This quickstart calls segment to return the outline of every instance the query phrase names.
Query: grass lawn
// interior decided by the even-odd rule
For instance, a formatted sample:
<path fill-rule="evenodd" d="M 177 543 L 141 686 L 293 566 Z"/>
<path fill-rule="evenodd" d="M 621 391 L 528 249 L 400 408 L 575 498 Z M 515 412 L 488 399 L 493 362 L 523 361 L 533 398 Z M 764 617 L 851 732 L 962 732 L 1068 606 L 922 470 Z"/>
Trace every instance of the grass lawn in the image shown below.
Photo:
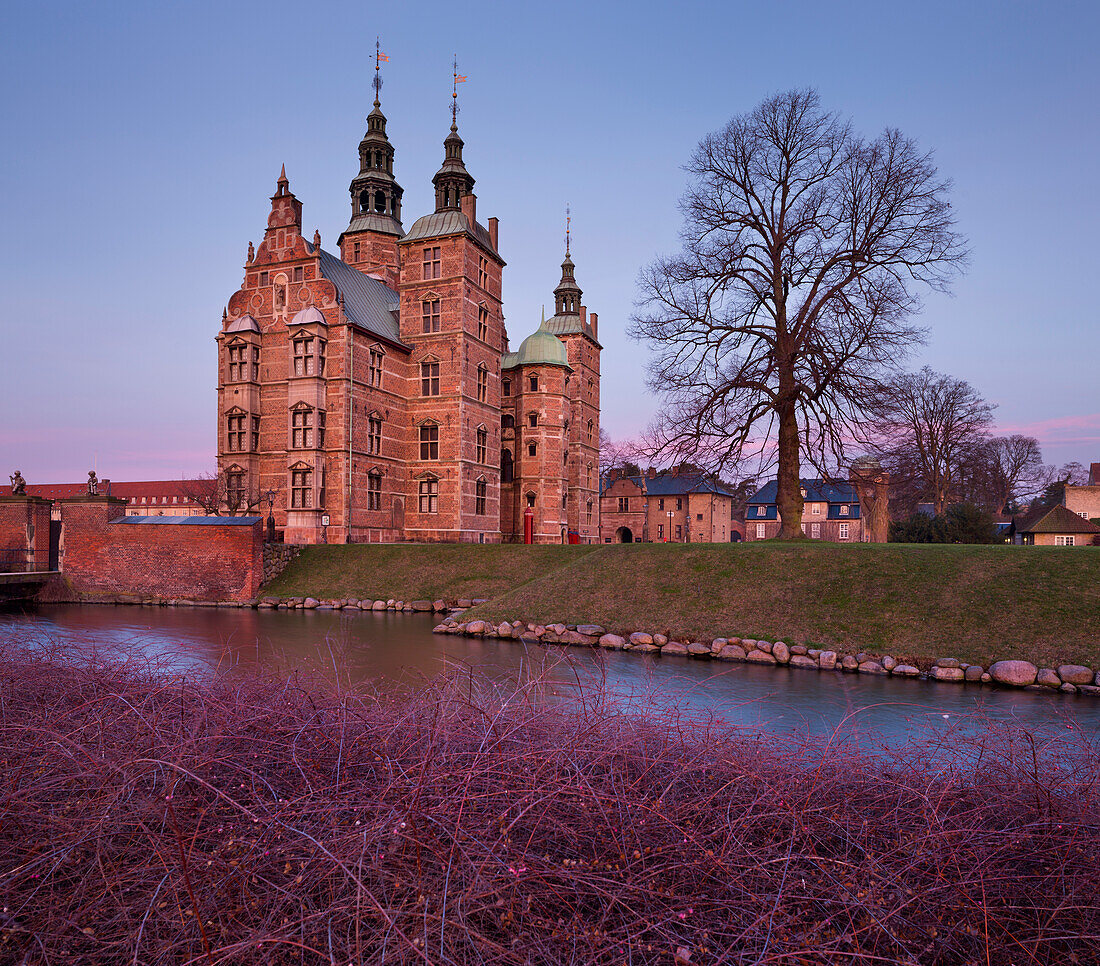
<path fill-rule="evenodd" d="M 425 599 L 495 598 L 519 587 L 525 583 L 570 564 L 600 548 L 592 546 L 541 546 L 454 544 L 386 544 L 377 545 L 321 545 L 308 547 L 276 578 L 262 589 L 262 595 L 289 596 L 312 596 L 320 598 Z"/>
<path fill-rule="evenodd" d="M 1100 550 L 1001 546 L 890 545 L 751 542 L 744 544 L 656 544 L 602 546 L 469 612 L 470 616 L 600 624 L 613 631 L 652 630 L 705 638 L 739 636 L 885 652 L 925 664 L 944 655 L 979 664 L 1016 656 L 1048 665 L 1071 662 L 1100 666 Z"/>

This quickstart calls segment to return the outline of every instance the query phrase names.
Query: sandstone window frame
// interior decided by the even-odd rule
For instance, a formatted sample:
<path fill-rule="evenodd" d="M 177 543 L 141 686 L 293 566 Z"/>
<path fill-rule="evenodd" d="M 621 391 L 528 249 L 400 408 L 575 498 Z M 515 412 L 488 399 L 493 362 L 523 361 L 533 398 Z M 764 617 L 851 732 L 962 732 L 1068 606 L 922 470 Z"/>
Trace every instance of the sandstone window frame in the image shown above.
<path fill-rule="evenodd" d="M 488 276 L 488 259 L 482 255 L 478 255 L 478 286 L 484 290 L 487 290 Z"/>
<path fill-rule="evenodd" d="M 488 440 L 488 427 L 481 425 L 477 427 L 475 435 L 475 462 L 482 465 L 487 464 Z"/>
<path fill-rule="evenodd" d="M 489 327 L 489 310 L 487 304 L 483 302 L 478 305 L 478 338 L 483 342 L 488 343 Z"/>
<path fill-rule="evenodd" d="M 368 414 L 368 454 L 373 455 L 380 455 L 382 446 L 382 425 L 383 421 L 381 413 L 375 411 Z"/>
<path fill-rule="evenodd" d="M 225 481 L 226 503 L 229 510 L 235 510 L 242 506 L 247 499 L 248 483 L 248 476 L 246 470 L 237 464 L 233 464 L 225 469 Z M 155 503 L 155 497 L 152 502 Z"/>
<path fill-rule="evenodd" d="M 591 526 L 593 522 L 593 500 L 588 500 L 586 504 L 586 525 Z"/>
<path fill-rule="evenodd" d="M 418 509 L 421 514 L 438 514 L 439 488 L 439 477 L 432 474 L 427 474 L 420 477 L 418 481 Z"/>
<path fill-rule="evenodd" d="M 422 249 L 422 279 L 437 279 L 441 278 L 441 246 L 429 246 Z"/>
<path fill-rule="evenodd" d="M 288 448 L 294 450 L 320 449 L 324 447 L 326 415 L 325 411 L 303 402 L 299 402 L 290 407 L 288 421 Z"/>
<path fill-rule="evenodd" d="M 421 299 L 422 311 L 422 334 L 440 333 L 441 329 L 441 297 L 433 295 L 428 295 Z"/>
<path fill-rule="evenodd" d="M 372 387 L 381 388 L 383 381 L 383 376 L 384 362 L 386 353 L 384 348 L 378 342 L 369 347 L 368 378 L 368 384 Z"/>
<path fill-rule="evenodd" d="M 620 496 L 618 499 L 618 512 L 629 512 L 629 496 Z"/>
<path fill-rule="evenodd" d="M 226 439 L 226 452 L 237 453 L 251 452 L 247 447 L 248 439 L 248 414 L 242 409 L 238 407 L 233 407 L 225 413 Z"/>
<path fill-rule="evenodd" d="M 539 390 L 539 377 L 537 373 L 529 375 L 529 383 L 530 391 L 534 392 Z"/>
<path fill-rule="evenodd" d="M 533 491 L 528 491 L 525 495 L 526 506 L 533 509 L 536 505 L 537 499 L 537 494 Z"/>
<path fill-rule="evenodd" d="M 531 442 L 527 446 L 528 456 L 533 458 L 537 456 L 537 443 Z"/>
<path fill-rule="evenodd" d="M 483 363 L 478 365 L 477 372 L 477 387 L 476 385 L 477 399 L 480 402 L 487 402 L 488 394 L 488 369 Z"/>
<path fill-rule="evenodd" d="M 382 504 L 382 493 L 381 489 L 382 483 L 382 472 L 376 467 L 368 471 L 367 480 L 367 507 L 368 511 L 380 511 Z"/>
<path fill-rule="evenodd" d="M 420 365 L 421 379 L 421 397 L 436 397 L 440 395 L 440 362 L 438 358 L 431 356 L 421 361 Z"/>
<path fill-rule="evenodd" d="M 260 439 L 261 417 L 255 414 L 251 414 L 251 441 L 250 452 L 259 452 L 260 446 Z"/>
<path fill-rule="evenodd" d="M 290 503 L 289 509 L 294 510 L 314 508 L 314 467 L 304 463 L 297 463 L 288 468 L 289 481 Z"/>
<path fill-rule="evenodd" d="M 527 415 L 528 421 L 528 425 L 530 428 L 534 428 L 538 426 L 538 412 L 529 412 Z"/>
<path fill-rule="evenodd" d="M 303 332 L 293 336 L 290 340 L 291 350 L 291 367 L 290 371 L 292 377 L 318 377 L 324 375 L 326 341 L 316 334 L 311 332 Z"/>
<path fill-rule="evenodd" d="M 475 483 L 475 515 L 481 516 L 485 516 L 487 512 L 486 508 L 487 500 L 487 482 L 484 476 L 479 476 Z"/>
<path fill-rule="evenodd" d="M 433 420 L 425 420 L 418 425 L 419 459 L 422 461 L 439 461 L 439 424 Z"/>

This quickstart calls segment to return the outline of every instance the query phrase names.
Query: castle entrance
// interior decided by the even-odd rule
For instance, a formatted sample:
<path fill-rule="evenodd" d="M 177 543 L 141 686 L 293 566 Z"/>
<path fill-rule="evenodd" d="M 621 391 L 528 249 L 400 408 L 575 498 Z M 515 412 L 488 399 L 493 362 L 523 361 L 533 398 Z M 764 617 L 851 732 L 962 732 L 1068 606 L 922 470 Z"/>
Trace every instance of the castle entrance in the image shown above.
<path fill-rule="evenodd" d="M 616 541 L 622 543 L 633 543 L 634 540 L 632 532 L 629 527 L 619 527 L 616 533 Z"/>

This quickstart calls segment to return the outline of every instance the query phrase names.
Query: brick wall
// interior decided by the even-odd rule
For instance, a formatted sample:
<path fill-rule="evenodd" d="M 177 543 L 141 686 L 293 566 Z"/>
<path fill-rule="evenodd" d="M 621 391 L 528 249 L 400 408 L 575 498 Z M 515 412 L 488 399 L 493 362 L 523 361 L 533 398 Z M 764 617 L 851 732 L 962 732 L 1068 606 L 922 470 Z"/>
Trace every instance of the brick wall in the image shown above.
<path fill-rule="evenodd" d="M 158 518 L 158 522 L 136 523 L 124 516 L 125 502 L 109 498 L 92 498 L 62 502 L 62 572 L 72 591 L 82 595 L 130 595 L 160 599 L 229 600 L 243 602 L 254 599 L 263 580 L 263 523 L 251 518 L 224 518 L 226 523 L 194 523 L 211 518 L 181 518 L 179 522 L 163 522 L 172 518 Z"/>
<path fill-rule="evenodd" d="M 45 571 L 49 570 L 49 550 L 51 501 L 32 496 L 0 496 L 0 570 Z"/>
<path fill-rule="evenodd" d="M 1078 486 L 1066 485 L 1065 490 L 1064 503 L 1069 510 L 1088 519 L 1100 519 L 1100 486 Z"/>

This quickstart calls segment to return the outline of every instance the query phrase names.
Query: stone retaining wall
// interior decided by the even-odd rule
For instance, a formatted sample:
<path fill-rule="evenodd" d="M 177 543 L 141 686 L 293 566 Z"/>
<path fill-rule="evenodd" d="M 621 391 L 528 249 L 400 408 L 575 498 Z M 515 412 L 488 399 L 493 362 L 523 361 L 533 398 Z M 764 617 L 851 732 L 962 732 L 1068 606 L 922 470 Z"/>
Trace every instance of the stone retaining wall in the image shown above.
<path fill-rule="evenodd" d="M 929 669 L 902 663 L 892 656 L 860 652 L 854 654 L 777 642 L 734 637 L 700 641 L 666 636 L 659 633 L 635 632 L 625 636 L 607 633 L 598 625 L 535 624 L 521 621 L 495 623 L 478 620 L 462 622 L 451 616 L 435 627 L 435 633 L 520 640 L 528 643 L 596 646 L 611 650 L 682 656 L 696 659 L 852 673 L 976 684 L 994 684 L 1031 690 L 1100 695 L 1100 671 L 1085 666 L 1064 664 L 1054 668 L 1042 668 L 1023 660 L 996 661 L 988 667 L 969 665 L 951 657 L 939 658 Z"/>
<path fill-rule="evenodd" d="M 263 582 L 266 584 L 282 573 L 292 560 L 296 558 L 301 552 L 301 546 L 296 544 L 276 543 L 265 542 L 263 550 Z"/>

